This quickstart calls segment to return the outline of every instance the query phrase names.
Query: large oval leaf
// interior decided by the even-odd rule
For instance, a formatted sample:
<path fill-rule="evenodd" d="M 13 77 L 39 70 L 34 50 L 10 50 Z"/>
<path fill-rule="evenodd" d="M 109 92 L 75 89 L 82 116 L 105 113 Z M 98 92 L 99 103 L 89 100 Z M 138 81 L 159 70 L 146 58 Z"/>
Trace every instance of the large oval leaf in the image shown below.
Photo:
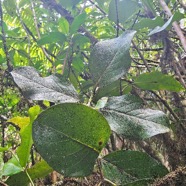
<path fill-rule="evenodd" d="M 100 113 L 95 110 L 83 105 L 74 103 L 64 103 L 52 107 L 44 111 L 35 121 L 33 125 L 33 138 L 36 148 L 41 155 L 47 162 L 49 165 L 57 171 L 64 174 L 66 176 L 86 176 L 90 174 L 94 166 L 96 158 L 97 158 L 101 150 L 105 145 L 110 135 L 110 129 L 108 124 L 106 120 Z"/>
<path fill-rule="evenodd" d="M 105 104 L 104 108 L 100 109 L 103 114 L 106 118 L 112 130 L 119 134 L 132 139 L 145 139 L 161 133 L 165 133 L 169 131 L 170 130 L 166 127 L 168 123 L 168 120 L 163 112 L 158 110 L 146 109 L 143 108 L 143 104 L 140 98 L 137 97 L 132 95 L 125 95 L 121 96 L 113 97 L 108 98 L 108 102 Z"/>
<path fill-rule="evenodd" d="M 125 31 L 120 37 L 113 39 L 99 42 L 95 45 L 91 54 L 90 59 L 89 66 L 93 81 L 94 81 L 96 86 L 102 87 L 112 83 L 120 78 L 125 74 L 126 74 L 131 64 L 131 60 L 129 52 L 131 41 L 136 31 Z"/>
<path fill-rule="evenodd" d="M 117 151 L 106 156 L 104 158 L 102 162 L 103 168 L 103 172 L 105 177 L 118 185 L 126 185 L 130 184 L 131 185 L 142 186 L 148 185 L 147 183 L 151 180 L 157 177 L 165 176 L 168 172 L 166 168 L 160 163 L 155 160 L 145 153 L 144 152 L 134 151 L 126 151 L 120 150 L 122 151 Z"/>
<path fill-rule="evenodd" d="M 11 74 L 13 77 L 15 82 L 21 89 L 25 97 L 29 99 L 36 100 L 47 100 L 53 102 L 58 102 L 56 101 L 63 102 L 78 102 L 78 96 L 74 87 L 66 80 L 61 77 L 63 76 L 57 75 L 52 75 L 44 78 L 40 77 L 37 71 L 32 67 L 26 66 L 28 67 L 21 67 L 16 69 L 11 72 Z"/>

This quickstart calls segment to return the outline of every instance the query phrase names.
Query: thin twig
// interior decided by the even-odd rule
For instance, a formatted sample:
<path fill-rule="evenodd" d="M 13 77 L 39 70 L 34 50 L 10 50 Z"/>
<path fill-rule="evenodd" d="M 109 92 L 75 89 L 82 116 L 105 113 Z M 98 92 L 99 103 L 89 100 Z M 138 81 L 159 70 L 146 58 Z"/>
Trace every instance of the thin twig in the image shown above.
<path fill-rule="evenodd" d="M 118 6 L 118 0 L 115 0 L 115 4 L 116 14 L 116 37 L 120 36 L 119 35 L 119 19 Z"/>
<path fill-rule="evenodd" d="M 149 91 L 156 96 L 163 104 L 172 115 L 176 121 L 180 121 L 180 119 L 179 118 L 169 105 L 164 99 L 155 92 L 153 91 Z"/>
<path fill-rule="evenodd" d="M 2 37 L 3 46 L 6 57 L 8 70 L 10 73 L 13 69 L 13 66 L 11 62 L 8 50 L 6 39 L 4 30 L 3 21 L 3 17 L 2 4 L 1 0 L 0 1 L 0 16 L 1 20 L 0 21 L 0 25 L 1 29 Z"/>
<path fill-rule="evenodd" d="M 174 29 L 175 29 L 175 31 L 177 34 L 180 40 L 185 51 L 186 53 L 186 39 L 179 25 L 175 20 L 172 24 Z M 164 0 L 160 0 L 160 2 L 159 0 L 160 4 L 167 15 L 170 17 L 172 16 L 172 14 L 169 8 L 165 2 Z"/>
<path fill-rule="evenodd" d="M 37 34 L 39 39 L 41 39 L 41 35 L 39 30 L 38 25 L 36 14 L 34 4 L 32 0 L 30 0 L 32 13 L 33 13 L 34 21 L 35 26 Z M 41 48 L 47 59 L 53 64 L 53 60 L 49 57 L 49 55 L 43 46 L 41 46 Z"/>

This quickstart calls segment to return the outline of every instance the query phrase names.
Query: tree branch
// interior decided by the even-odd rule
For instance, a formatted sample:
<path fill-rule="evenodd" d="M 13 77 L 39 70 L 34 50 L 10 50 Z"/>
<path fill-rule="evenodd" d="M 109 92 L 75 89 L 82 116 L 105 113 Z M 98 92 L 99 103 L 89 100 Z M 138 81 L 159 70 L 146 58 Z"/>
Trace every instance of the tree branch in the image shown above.
<path fill-rule="evenodd" d="M 180 40 L 185 51 L 186 53 L 186 39 L 179 25 L 175 20 L 172 24 L 174 29 L 175 29 L 175 31 L 177 34 Z M 169 8 L 165 2 L 164 0 L 160 0 L 160 2 L 159 0 L 160 4 L 167 15 L 170 17 L 172 16 L 172 14 Z"/>
<path fill-rule="evenodd" d="M 63 17 L 65 17 L 65 18 L 69 23 L 70 24 L 72 23 L 74 19 L 72 15 L 65 9 L 59 4 L 54 0 L 41 0 L 46 7 L 53 9 L 57 12 Z M 78 31 L 88 37 L 93 45 L 99 41 L 88 31 L 83 27 L 81 26 Z"/>
<path fill-rule="evenodd" d="M 0 25 L 1 29 L 2 37 L 3 46 L 6 57 L 8 70 L 9 72 L 13 70 L 13 66 L 12 66 L 9 54 L 7 45 L 6 40 L 4 29 L 3 22 L 3 15 L 2 8 L 2 4 L 1 0 L 0 1 L 0 16 L 1 20 L 0 21 Z"/>

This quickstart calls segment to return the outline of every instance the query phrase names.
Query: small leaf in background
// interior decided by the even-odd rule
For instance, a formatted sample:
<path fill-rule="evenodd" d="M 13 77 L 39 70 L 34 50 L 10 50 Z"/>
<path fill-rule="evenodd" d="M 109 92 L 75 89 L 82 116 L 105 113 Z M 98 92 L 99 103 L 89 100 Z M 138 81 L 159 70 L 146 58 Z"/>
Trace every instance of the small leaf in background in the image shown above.
<path fill-rule="evenodd" d="M 61 17 L 60 19 L 59 17 L 58 23 L 58 27 L 59 31 L 65 34 L 68 34 L 69 32 L 69 24 L 67 20 L 63 17 Z"/>
<path fill-rule="evenodd" d="M 120 23 L 124 23 L 126 21 L 139 10 L 139 7 L 137 2 L 130 0 L 117 0 L 118 18 Z M 108 16 L 110 20 L 115 22 L 116 24 L 117 22 L 117 17 L 116 6 L 116 2 L 117 1 L 113 0 L 110 2 L 109 9 L 109 14 Z"/>
<path fill-rule="evenodd" d="M 28 161 L 29 156 L 30 154 L 30 150 L 33 142 L 32 139 L 32 123 L 28 123 L 30 124 L 28 125 L 22 129 L 20 131 L 21 143 L 19 147 L 18 147 L 16 151 L 17 155 L 18 156 L 20 161 L 20 165 L 23 167 L 25 167 Z"/>
<path fill-rule="evenodd" d="M 87 19 L 87 14 L 85 13 L 83 13 L 79 15 L 75 17 L 75 18 L 72 23 L 70 27 L 70 33 L 73 34 L 77 31 L 82 24 L 85 23 L 86 17 Z"/>
<path fill-rule="evenodd" d="M 97 103 L 95 107 L 95 109 L 97 109 L 104 108 L 107 102 L 108 98 L 109 97 L 102 97 Z"/>
<path fill-rule="evenodd" d="M 66 41 L 66 37 L 63 33 L 59 32 L 50 32 L 50 33 L 43 35 L 40 40 L 37 41 L 38 45 L 42 46 L 42 45 L 54 43 L 64 43 Z"/>
<path fill-rule="evenodd" d="M 84 35 L 82 34 L 74 34 L 72 40 L 72 41 L 74 45 L 74 47 L 79 47 L 83 49 L 85 45 L 89 44 L 90 43 L 90 39 Z"/>
<path fill-rule="evenodd" d="M 39 76 L 38 72 L 32 67 L 26 66 L 28 67 L 22 67 L 15 69 L 10 73 L 13 77 L 15 82 L 21 89 L 25 97 L 32 100 L 47 100 L 53 102 L 59 102 L 57 101 L 64 102 L 76 102 L 78 101 L 78 97 L 77 93 L 75 89 L 67 80 L 63 79 L 63 77 L 59 75 L 53 75 L 46 77 L 43 78 Z"/>
<path fill-rule="evenodd" d="M 21 165 L 20 164 L 18 157 L 14 156 L 9 160 L 7 160 L 9 161 L 5 163 L 3 167 L 3 171 L 2 175 L 6 176 L 10 176 L 18 173 L 22 171 L 23 171 L 23 169 Z"/>
<path fill-rule="evenodd" d="M 38 162 L 32 167 L 28 169 L 27 170 L 28 175 L 29 175 L 32 180 L 39 178 L 42 178 L 46 176 L 51 172 L 52 172 L 53 169 L 43 160 L 39 161 L 41 162 Z M 14 175 L 8 178 L 9 179 L 5 182 L 10 186 L 28 186 L 28 185 L 30 182 L 30 180 L 25 172 L 21 172 L 19 173 Z"/>
<path fill-rule="evenodd" d="M 6 121 L 9 122 L 10 122 L 14 124 L 20 128 L 21 129 L 22 129 L 27 126 L 30 122 L 30 118 L 28 117 L 24 117 L 16 116 L 18 117 L 14 117 Z"/>
<path fill-rule="evenodd" d="M 154 6 L 153 1 L 149 0 L 141 0 L 142 3 L 145 7 L 144 8 L 148 14 L 151 14 L 148 16 L 155 17 L 156 13 L 156 10 Z"/>
<path fill-rule="evenodd" d="M 30 122 L 33 123 L 33 122 L 37 117 L 41 111 L 41 109 L 39 105 L 36 105 L 34 106 L 30 108 L 29 107 L 28 113 L 30 118 Z"/>
<path fill-rule="evenodd" d="M 93 98 L 93 101 L 96 102 L 101 98 L 104 97 L 118 96 L 121 95 L 121 90 L 123 94 L 127 94 L 130 93 L 131 89 L 132 89 L 131 85 L 130 85 L 127 83 L 123 81 L 121 83 L 120 80 L 118 80 L 108 85 L 98 89 L 96 92 L 96 93 Z"/>
<path fill-rule="evenodd" d="M 184 19 L 184 14 L 179 13 L 181 12 L 176 12 L 175 14 L 171 16 L 167 22 L 162 26 L 158 26 L 153 29 L 148 35 L 149 36 L 153 35 L 154 34 L 158 33 L 166 29 L 170 26 L 171 26 L 171 25 L 174 21 L 178 21 L 182 19 L 183 17 Z"/>
<path fill-rule="evenodd" d="M 29 156 L 30 154 L 30 150 L 33 142 L 32 139 L 32 124 L 34 120 L 40 112 L 40 108 L 37 104 L 36 106 L 31 107 L 28 112 L 28 113 L 30 117 L 15 117 L 8 120 L 8 122 L 11 122 L 19 127 L 20 129 L 21 144 L 20 145 L 17 149 L 16 151 L 19 159 L 20 165 L 23 167 L 25 167 L 28 161 Z"/>
<path fill-rule="evenodd" d="M 162 26 L 164 23 L 164 21 L 162 17 L 158 16 L 156 18 L 152 19 L 148 18 L 144 18 L 134 25 L 133 29 L 136 30 L 142 29 L 145 28 L 152 29 L 158 26 Z"/>
<path fill-rule="evenodd" d="M 4 8 L 5 6 L 6 11 L 10 16 L 15 17 L 17 16 L 16 11 L 16 7 L 17 9 L 16 4 L 14 0 L 4 0 L 3 2 Z"/>
<path fill-rule="evenodd" d="M 129 31 L 124 32 L 120 37 L 112 39 L 99 42 L 95 45 L 91 53 L 89 64 L 89 68 L 91 73 L 92 78 L 96 86 L 102 87 L 106 86 L 114 82 L 120 78 L 125 74 L 127 73 L 129 69 L 131 64 L 131 60 L 129 52 L 131 41 L 136 31 L 131 31 L 127 30 Z"/>
<path fill-rule="evenodd" d="M 141 99 L 135 96 L 128 94 L 130 95 L 126 95 L 113 97 L 108 98 L 108 100 L 104 108 L 100 109 L 101 113 L 104 115 L 108 122 L 112 130 L 119 134 L 131 139 L 136 140 L 140 140 L 148 138 L 158 134 L 169 132 L 169 128 L 165 127 L 168 125 L 168 120 L 165 114 L 161 111 L 157 110 L 145 109 L 143 108 L 143 104 Z"/>
<path fill-rule="evenodd" d="M 171 76 L 166 74 L 164 74 L 158 71 L 152 71 L 154 72 L 150 72 L 142 74 L 135 78 L 134 79 L 134 84 L 140 88 L 146 90 L 165 90 L 169 91 L 178 92 L 184 90 L 183 86 L 175 79 Z"/>
<path fill-rule="evenodd" d="M 6 146 L 6 147 L 0 147 L 0 153 L 2 152 L 8 151 L 10 147 L 9 146 Z M 0 154 L 1 155 L 1 154 Z"/>
<path fill-rule="evenodd" d="M 68 8 L 72 8 L 77 5 L 80 1 L 81 0 L 57 0 L 57 2 L 59 2 L 63 7 Z"/>
<path fill-rule="evenodd" d="M 154 178 L 165 176 L 168 172 L 168 170 L 159 162 L 158 162 L 145 153 L 144 152 L 134 151 L 128 151 L 120 150 L 122 151 L 117 151 L 109 154 L 104 157 L 102 163 L 103 173 L 106 178 L 106 179 L 110 180 L 118 185 L 127 185 L 129 184 L 139 186 L 145 184 L 143 185 L 148 185 L 147 183 L 151 180 L 156 179 Z"/>
<path fill-rule="evenodd" d="M 64 103 L 52 107 L 42 112 L 37 118 L 34 122 L 33 129 L 33 139 L 37 150 L 45 160 L 52 168 L 66 176 L 70 176 L 74 177 L 81 176 L 86 176 L 91 174 L 93 168 L 96 160 L 101 150 L 105 145 L 110 135 L 110 129 L 108 124 L 105 118 L 97 111 L 89 107 L 80 104 L 72 103 Z"/>

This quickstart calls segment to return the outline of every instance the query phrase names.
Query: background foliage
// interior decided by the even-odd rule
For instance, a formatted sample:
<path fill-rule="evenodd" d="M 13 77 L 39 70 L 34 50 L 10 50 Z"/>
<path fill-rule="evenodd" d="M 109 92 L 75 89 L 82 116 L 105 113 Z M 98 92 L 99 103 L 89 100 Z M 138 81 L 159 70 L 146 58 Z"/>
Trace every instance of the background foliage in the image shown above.
<path fill-rule="evenodd" d="M 2 180 L 0 184 L 17 185 L 46 185 L 60 180 L 61 186 L 70 183 L 80 185 L 146 185 L 150 183 L 171 185 L 178 182 L 184 185 L 186 181 L 185 175 L 186 123 L 186 102 L 185 98 L 186 78 L 186 64 L 185 13 L 186 1 L 165 0 L 154 1 L 146 0 L 94 0 L 5 0 L 0 2 L 0 47 L 0 127 L 1 136 L 0 159 L 0 176 Z M 166 176 L 166 177 L 156 182 L 155 178 Z M 170 176 L 175 169 L 174 176 Z M 73 177 L 86 177 L 85 179 Z"/>

